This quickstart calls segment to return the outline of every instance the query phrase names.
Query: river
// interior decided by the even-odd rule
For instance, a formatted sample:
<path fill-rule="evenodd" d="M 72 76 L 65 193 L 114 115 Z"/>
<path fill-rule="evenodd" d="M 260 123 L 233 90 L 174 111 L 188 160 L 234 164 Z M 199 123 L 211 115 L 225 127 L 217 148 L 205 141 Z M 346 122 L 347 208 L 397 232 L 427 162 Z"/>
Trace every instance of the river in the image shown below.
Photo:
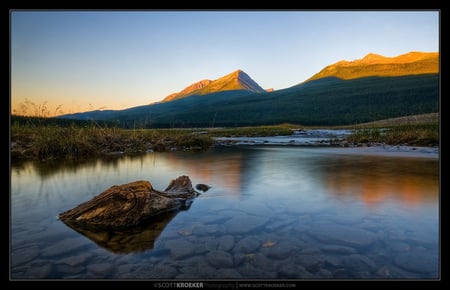
<path fill-rule="evenodd" d="M 298 279 L 302 280 L 343 279 L 440 279 L 440 219 L 439 160 L 437 155 L 407 151 L 402 154 L 384 154 L 377 151 L 337 148 L 246 144 L 229 146 L 218 146 L 208 151 L 192 152 L 150 152 L 140 156 L 84 161 L 67 161 L 50 164 L 30 162 L 15 164 L 11 167 L 10 226 L 10 279 L 15 280 L 46 279 L 146 279 Z M 211 189 L 197 197 L 188 209 L 161 217 L 155 221 L 125 233 L 103 232 L 88 234 L 78 233 L 57 219 L 58 214 L 92 198 L 112 186 L 139 180 L 149 180 L 156 189 L 164 190 L 171 179 L 188 174 L 193 184 L 202 183 L 210 185 Z"/>

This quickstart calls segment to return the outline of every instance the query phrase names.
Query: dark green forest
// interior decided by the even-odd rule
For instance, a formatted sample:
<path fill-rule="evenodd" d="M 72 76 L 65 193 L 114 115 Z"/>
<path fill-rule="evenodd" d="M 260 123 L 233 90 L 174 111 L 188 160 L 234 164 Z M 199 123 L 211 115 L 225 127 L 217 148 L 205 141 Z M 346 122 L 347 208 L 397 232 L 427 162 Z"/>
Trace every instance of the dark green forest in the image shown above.
<path fill-rule="evenodd" d="M 98 122 L 123 128 L 178 128 L 201 127 L 228 127 L 270 125 L 285 123 L 299 124 L 307 126 L 323 126 L 350 125 L 397 117 L 435 112 L 439 112 L 439 74 L 425 74 L 396 77 L 370 77 L 351 80 L 343 80 L 332 77 L 306 82 L 289 88 L 271 92 L 257 93 L 242 90 L 234 91 L 226 91 L 204 95 L 195 95 L 170 102 L 136 107 L 117 111 L 96 111 L 67 115 L 59 117 L 59 121 L 70 123 L 70 120 L 94 120 Z"/>

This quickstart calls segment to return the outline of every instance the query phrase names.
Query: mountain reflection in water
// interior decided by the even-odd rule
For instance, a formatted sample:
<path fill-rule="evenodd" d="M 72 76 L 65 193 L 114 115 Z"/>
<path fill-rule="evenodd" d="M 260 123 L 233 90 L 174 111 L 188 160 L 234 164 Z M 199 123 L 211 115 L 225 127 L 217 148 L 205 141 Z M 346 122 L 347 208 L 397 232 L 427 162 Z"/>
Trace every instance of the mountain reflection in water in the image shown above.
<path fill-rule="evenodd" d="M 436 181 L 438 178 L 438 164 L 433 160 L 421 160 L 421 166 L 417 166 L 418 160 L 409 158 L 391 159 L 387 157 L 367 157 L 361 158 L 344 159 L 342 158 L 331 158 L 327 159 L 326 164 L 321 172 L 322 178 L 328 192 L 340 199 L 357 199 L 361 201 L 369 208 L 374 207 L 388 200 L 399 201 L 406 206 L 411 207 L 416 207 L 423 203 L 432 203 L 437 201 L 439 189 Z"/>

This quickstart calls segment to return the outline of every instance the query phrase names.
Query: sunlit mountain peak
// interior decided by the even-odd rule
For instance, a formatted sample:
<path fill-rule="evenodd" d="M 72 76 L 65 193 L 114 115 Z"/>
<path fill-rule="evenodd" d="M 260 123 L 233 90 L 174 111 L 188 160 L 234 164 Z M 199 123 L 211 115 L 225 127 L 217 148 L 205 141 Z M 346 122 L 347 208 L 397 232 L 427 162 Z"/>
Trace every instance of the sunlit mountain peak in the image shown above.
<path fill-rule="evenodd" d="M 230 90 L 246 90 L 254 92 L 264 92 L 265 90 L 258 85 L 251 77 L 242 70 L 238 69 L 229 74 L 226 75 L 215 80 L 203 80 L 192 84 L 185 88 L 180 92 L 171 94 L 165 98 L 164 98 L 162 102 L 167 102 L 193 95 L 203 95 L 218 92 Z"/>

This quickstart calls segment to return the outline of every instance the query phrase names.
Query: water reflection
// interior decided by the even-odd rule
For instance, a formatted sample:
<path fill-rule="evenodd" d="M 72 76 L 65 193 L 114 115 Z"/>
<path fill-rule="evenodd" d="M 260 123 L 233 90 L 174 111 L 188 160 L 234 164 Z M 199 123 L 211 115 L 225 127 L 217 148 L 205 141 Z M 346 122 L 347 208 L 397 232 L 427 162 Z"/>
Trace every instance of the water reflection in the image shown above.
<path fill-rule="evenodd" d="M 39 164 L 33 163 L 13 164 L 11 175 L 11 278 L 16 279 L 56 278 L 79 279 L 126 278 L 135 279 L 219 279 L 230 278 L 245 279 L 268 278 L 330 279 L 373 278 L 439 278 L 439 161 L 435 159 L 336 154 L 320 148 L 268 147 L 219 147 L 203 152 L 183 152 L 151 153 L 139 156 L 79 162 L 71 161 L 54 164 Z M 137 180 L 149 180 L 155 188 L 164 188 L 169 180 L 181 175 L 188 175 L 194 184 L 203 183 L 213 186 L 209 191 L 199 196 L 188 211 L 179 215 L 175 212 L 124 232 L 76 231 L 56 219 L 58 214 L 87 200 L 114 185 L 128 183 Z"/>
<path fill-rule="evenodd" d="M 79 175 L 96 176 L 91 187 L 93 193 L 103 190 L 98 184 L 110 179 L 110 172 L 116 172 L 115 180 L 111 180 L 111 185 L 130 182 L 139 179 L 149 180 L 153 183 L 153 176 L 158 175 L 162 172 L 166 172 L 168 181 L 176 175 L 189 175 L 193 180 L 210 185 L 216 188 L 224 188 L 224 194 L 231 196 L 240 196 L 243 191 L 243 179 L 245 179 L 245 169 L 253 151 L 248 152 L 223 150 L 218 149 L 213 152 L 175 152 L 149 153 L 133 156 L 115 156 L 108 158 L 92 160 L 70 160 L 51 163 L 27 162 L 14 165 L 15 178 L 19 178 L 24 172 L 37 174 L 40 178 L 41 187 L 54 178 L 60 178 L 66 175 Z M 84 183 L 91 182 L 87 179 Z M 39 192 L 43 191 L 42 187 Z"/>
<path fill-rule="evenodd" d="M 323 162 L 323 170 L 319 171 L 322 176 L 323 182 L 328 192 L 339 199 L 356 199 L 362 201 L 367 207 L 372 208 L 390 200 L 394 200 L 408 207 L 417 207 L 424 203 L 435 203 L 438 198 L 438 164 L 435 160 L 403 158 L 370 157 L 366 157 L 340 158 L 332 157 Z"/>
<path fill-rule="evenodd" d="M 115 155 L 117 156 L 104 157 L 100 159 L 82 159 L 78 160 L 74 159 L 50 161 L 43 163 L 39 161 L 26 161 L 13 164 L 13 170 L 18 174 L 24 171 L 29 172 L 32 170 L 36 172 L 43 181 L 50 178 L 56 174 L 76 174 L 80 170 L 84 168 L 93 168 L 102 167 L 107 168 L 109 167 L 114 168 L 118 168 L 120 165 L 120 161 L 125 158 L 133 160 L 133 159 L 142 158 L 142 156 L 131 156 L 123 157 L 125 156 Z"/>
<path fill-rule="evenodd" d="M 153 249 L 156 240 L 172 219 L 176 216 L 177 212 L 171 212 L 169 213 L 159 215 L 140 225 L 129 229 L 120 231 L 106 230 L 96 230 L 94 231 L 79 227 L 71 227 L 71 228 L 87 237 L 98 245 L 114 253 L 127 253 L 140 252 Z"/>
<path fill-rule="evenodd" d="M 161 173 L 169 180 L 175 175 L 188 175 L 199 183 L 205 183 L 220 191 L 223 195 L 241 197 L 258 175 L 257 171 L 269 171 L 274 183 L 283 176 L 288 177 L 292 175 L 292 181 L 299 180 L 293 175 L 302 176 L 302 181 L 311 180 L 317 186 L 323 186 L 328 193 L 341 200 L 358 199 L 369 207 L 373 207 L 390 199 L 398 201 L 410 206 L 416 206 L 424 202 L 436 202 L 438 198 L 439 163 L 435 160 L 412 158 L 394 158 L 379 156 L 352 156 L 327 154 L 318 156 L 312 149 L 303 153 L 301 149 L 283 148 L 283 153 L 279 153 L 279 148 L 267 146 L 258 148 L 240 147 L 238 151 L 231 148 L 218 148 L 212 151 L 200 152 L 185 152 L 155 153 L 133 156 L 115 156 L 105 159 L 77 161 L 72 160 L 46 164 L 30 162 L 13 166 L 13 179 L 25 178 L 34 172 L 40 178 L 37 194 L 48 199 L 52 199 L 51 193 L 56 193 L 59 189 L 49 190 L 49 185 L 56 182 L 55 188 L 64 183 L 65 176 L 79 175 L 93 177 L 80 181 L 88 187 L 91 197 L 103 190 L 103 184 L 111 185 L 125 183 L 139 179 L 149 180 L 154 184 L 162 180 Z M 36 181 L 29 180 L 13 183 L 14 186 L 36 185 Z M 285 170 L 280 170 L 281 165 Z"/>
<path fill-rule="evenodd" d="M 204 153 L 201 157 L 196 153 L 184 153 L 167 155 L 166 158 L 167 165 L 173 170 L 188 165 L 192 176 L 195 179 L 200 180 L 204 183 L 210 184 L 216 188 L 226 188 L 226 192 L 228 196 L 240 196 L 243 191 L 243 179 L 245 179 L 245 175 L 244 171 L 246 167 L 244 163 L 249 156 L 244 156 L 245 152 L 241 151 L 217 154 Z"/>

